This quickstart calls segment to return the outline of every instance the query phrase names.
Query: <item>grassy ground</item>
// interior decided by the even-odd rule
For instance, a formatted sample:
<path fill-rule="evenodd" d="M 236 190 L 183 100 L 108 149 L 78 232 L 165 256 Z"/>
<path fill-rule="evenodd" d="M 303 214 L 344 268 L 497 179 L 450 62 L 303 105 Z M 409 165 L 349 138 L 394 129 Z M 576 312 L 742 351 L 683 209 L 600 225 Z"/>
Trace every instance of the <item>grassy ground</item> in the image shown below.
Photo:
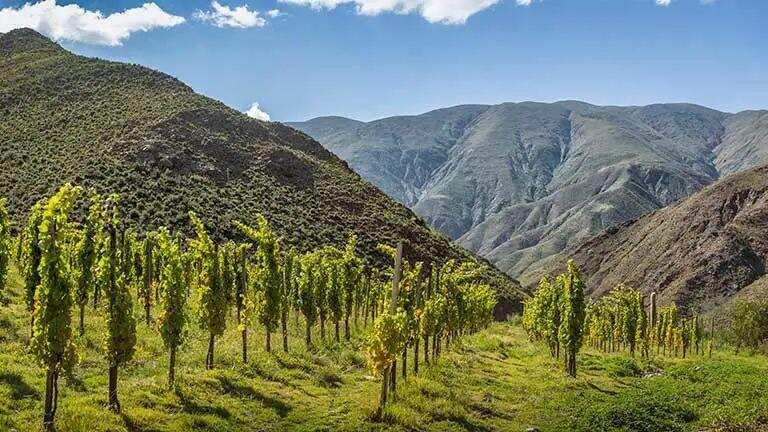
<path fill-rule="evenodd" d="M 167 358 L 155 330 L 139 323 L 139 342 L 135 360 L 121 373 L 120 390 L 123 414 L 117 416 L 106 409 L 106 365 L 101 348 L 102 321 L 90 310 L 86 337 L 78 342 L 83 356 L 74 376 L 61 389 L 57 421 L 58 431 L 172 431 L 197 430 L 224 431 L 346 431 L 389 430 L 463 431 L 524 431 L 531 427 L 544 431 L 768 431 L 768 361 L 761 357 L 735 357 L 720 351 L 711 359 L 637 361 L 621 356 L 606 356 L 587 350 L 581 358 L 580 377 L 568 379 L 542 347 L 528 343 L 520 326 L 513 323 L 496 324 L 483 332 L 466 338 L 433 364 L 398 385 L 397 399 L 388 409 L 383 423 L 370 421 L 380 384 L 369 374 L 359 348 L 359 336 L 348 347 L 336 348 L 329 346 L 310 353 L 303 348 L 300 327 L 292 328 L 291 354 L 263 352 L 263 334 L 255 333 L 251 341 L 252 357 L 247 365 L 240 361 L 238 333 L 233 325 L 217 346 L 215 371 L 203 370 L 206 336 L 195 327 L 179 358 L 178 383 L 173 389 L 166 389 Z M 19 276 L 13 272 L 0 313 L 0 431 L 34 431 L 40 429 L 45 374 L 28 353 L 28 316 L 23 306 Z"/>

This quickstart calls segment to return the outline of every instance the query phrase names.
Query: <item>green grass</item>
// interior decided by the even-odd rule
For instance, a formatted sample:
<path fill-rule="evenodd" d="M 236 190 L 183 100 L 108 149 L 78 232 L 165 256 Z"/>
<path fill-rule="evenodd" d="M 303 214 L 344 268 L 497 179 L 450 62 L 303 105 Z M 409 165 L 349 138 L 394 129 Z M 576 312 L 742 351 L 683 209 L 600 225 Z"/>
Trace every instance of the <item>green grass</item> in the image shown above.
<path fill-rule="evenodd" d="M 286 431 L 366 431 L 370 430 L 469 431 L 523 431 L 533 427 L 543 431 L 761 431 L 768 425 L 768 360 L 762 357 L 737 357 L 720 351 L 712 358 L 637 360 L 618 355 L 604 355 L 587 350 L 581 357 L 578 379 L 567 378 L 542 347 L 528 342 L 519 324 L 499 323 L 452 346 L 439 360 L 399 384 L 396 400 L 387 408 L 383 422 L 372 422 L 380 382 L 370 375 L 360 349 L 360 330 L 350 343 L 337 348 L 330 344 L 309 353 L 302 343 L 302 328 L 292 326 L 290 354 L 263 352 L 263 335 L 254 329 L 251 341 L 251 358 L 247 365 L 240 362 L 239 335 L 232 321 L 216 352 L 216 370 L 204 371 L 206 334 L 193 327 L 179 359 L 177 384 L 171 390 L 166 387 L 167 357 L 156 331 L 140 322 L 138 352 L 128 368 L 121 370 L 120 393 L 124 413 L 116 415 L 106 409 L 107 369 L 100 342 L 104 321 L 89 307 L 86 337 L 78 341 L 82 358 L 72 378 L 62 385 L 56 423 L 59 431 Z M 45 374 L 28 353 L 28 316 L 22 304 L 21 282 L 14 268 L 0 310 L 0 431 L 40 431 Z M 276 337 L 272 346 L 280 346 Z"/>

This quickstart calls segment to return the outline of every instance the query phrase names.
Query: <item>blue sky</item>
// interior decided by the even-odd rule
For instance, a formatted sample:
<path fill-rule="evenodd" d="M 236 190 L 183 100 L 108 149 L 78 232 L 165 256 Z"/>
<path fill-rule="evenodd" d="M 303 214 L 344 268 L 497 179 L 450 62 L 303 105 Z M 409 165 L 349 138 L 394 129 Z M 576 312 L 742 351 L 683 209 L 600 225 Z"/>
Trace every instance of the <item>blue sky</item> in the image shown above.
<path fill-rule="evenodd" d="M 67 27 L 58 36 L 63 46 L 84 55 L 142 64 L 176 76 L 198 91 L 245 112 L 255 101 L 276 121 L 302 120 L 321 115 L 340 115 L 365 120 L 400 114 L 414 114 L 455 104 L 577 99 L 599 104 L 633 105 L 660 102 L 692 102 L 728 111 L 768 107 L 768 0 L 673 0 L 665 7 L 652 0 L 535 0 L 527 7 L 522 0 L 356 0 L 363 6 L 411 1 L 425 8 L 398 12 L 360 10 L 353 4 L 341 4 L 334 9 L 310 7 L 296 3 L 324 2 L 328 5 L 341 0 L 218 0 L 225 9 L 248 5 L 251 20 L 237 28 L 215 21 L 210 0 L 154 0 L 157 10 L 141 9 L 141 13 L 171 15 L 152 18 L 153 30 L 120 33 L 121 27 L 96 39 Z M 56 7 L 78 4 L 84 12 L 100 10 L 104 17 L 142 6 L 149 0 L 58 1 Z M 21 22 L 19 13 L 25 1 L 0 0 L 0 32 Z M 136 26 L 133 18 L 120 21 L 122 26 Z M 206 20 L 197 15 L 198 11 L 209 12 Z M 465 9 L 446 7 L 449 1 Z"/>

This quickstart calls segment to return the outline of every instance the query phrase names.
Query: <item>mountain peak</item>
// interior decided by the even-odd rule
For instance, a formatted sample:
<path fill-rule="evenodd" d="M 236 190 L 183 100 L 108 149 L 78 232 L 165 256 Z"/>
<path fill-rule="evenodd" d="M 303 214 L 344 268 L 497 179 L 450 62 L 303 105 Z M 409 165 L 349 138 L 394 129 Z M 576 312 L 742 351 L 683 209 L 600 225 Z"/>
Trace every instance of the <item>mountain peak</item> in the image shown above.
<path fill-rule="evenodd" d="M 30 28 L 22 28 L 12 30 L 6 33 L 0 33 L 0 52 L 8 53 L 12 52 L 35 51 L 58 51 L 63 49 L 59 45 L 40 33 Z"/>

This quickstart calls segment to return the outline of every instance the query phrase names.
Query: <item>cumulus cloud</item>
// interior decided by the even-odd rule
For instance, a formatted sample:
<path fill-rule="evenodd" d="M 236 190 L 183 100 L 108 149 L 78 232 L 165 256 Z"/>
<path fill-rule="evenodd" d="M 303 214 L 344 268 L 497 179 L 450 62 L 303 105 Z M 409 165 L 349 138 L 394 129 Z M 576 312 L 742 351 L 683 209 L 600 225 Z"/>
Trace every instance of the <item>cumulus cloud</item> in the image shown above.
<path fill-rule="evenodd" d="M 214 0 L 211 4 L 212 10 L 206 11 L 197 11 L 194 15 L 195 18 L 221 28 L 227 27 L 238 28 L 263 27 L 267 23 L 266 19 L 262 17 L 259 11 L 253 11 L 249 9 L 247 5 L 240 6 L 233 8 L 223 5 Z M 279 10 L 274 9 L 267 12 L 267 17 L 274 17 L 280 14 Z"/>
<path fill-rule="evenodd" d="M 114 46 L 121 45 L 133 32 L 173 27 L 185 22 L 184 18 L 167 13 L 154 3 L 146 3 L 139 7 L 126 10 L 106 16 L 97 10 L 89 11 L 75 4 L 58 5 L 55 0 L 45 0 L 35 3 L 27 3 L 17 8 L 9 7 L 0 9 L 0 32 L 7 32 L 14 29 L 27 27 L 38 31 L 55 40 L 66 40 L 76 42 Z"/>
<path fill-rule="evenodd" d="M 270 121 L 271 119 L 268 113 L 267 113 L 261 109 L 258 102 L 254 102 L 251 106 L 245 113 L 248 116 L 255 119 L 263 121 Z"/>
<path fill-rule="evenodd" d="M 665 6 L 665 7 L 670 5 L 672 0 L 655 0 L 655 3 L 660 6 Z"/>
<path fill-rule="evenodd" d="M 357 13 L 364 15 L 376 15 L 386 12 L 391 12 L 401 14 L 418 13 L 431 23 L 456 24 L 464 24 L 469 17 L 500 2 L 502 0 L 279 0 L 280 2 L 307 6 L 317 9 L 332 9 L 344 4 L 352 4 L 356 7 Z M 535 0 L 515 0 L 518 5 L 525 6 L 531 5 Z"/>

